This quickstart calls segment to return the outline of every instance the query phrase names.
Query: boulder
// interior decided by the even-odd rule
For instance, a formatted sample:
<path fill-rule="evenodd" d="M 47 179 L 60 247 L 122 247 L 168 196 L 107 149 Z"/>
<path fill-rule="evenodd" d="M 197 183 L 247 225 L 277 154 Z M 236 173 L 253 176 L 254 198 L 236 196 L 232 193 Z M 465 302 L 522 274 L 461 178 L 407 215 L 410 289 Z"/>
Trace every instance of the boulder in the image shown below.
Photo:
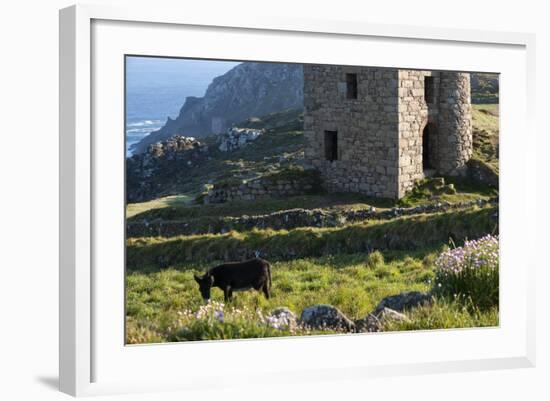
<path fill-rule="evenodd" d="M 385 322 L 406 322 L 410 321 L 408 317 L 407 316 L 392 309 L 385 307 L 378 313 L 377 317 L 382 326 Z"/>
<path fill-rule="evenodd" d="M 356 332 L 364 333 L 365 332 L 377 332 L 381 330 L 382 325 L 380 321 L 376 315 L 369 313 L 365 318 L 361 319 L 355 321 Z"/>
<path fill-rule="evenodd" d="M 376 314 L 370 313 L 364 318 L 355 321 L 356 332 L 362 333 L 369 332 L 378 332 L 382 330 L 385 323 L 389 322 L 402 321 L 406 322 L 410 321 L 407 316 L 392 309 L 385 307 Z"/>
<path fill-rule="evenodd" d="M 335 307 L 330 305 L 318 304 L 309 307 L 303 310 L 300 319 L 300 323 L 314 329 L 325 329 L 323 328 L 339 330 L 354 331 L 355 329 L 355 324 L 338 309 Z"/>
<path fill-rule="evenodd" d="M 378 316 L 382 312 L 384 308 L 388 308 L 400 312 L 416 307 L 432 303 L 433 299 L 429 293 L 425 293 L 416 291 L 412 291 L 410 292 L 406 292 L 391 296 L 386 297 L 382 299 L 374 310 L 374 314 Z"/>
<path fill-rule="evenodd" d="M 297 327 L 297 320 L 295 314 L 291 310 L 286 307 L 278 307 L 271 311 L 268 317 L 268 323 L 273 327 L 279 329 L 289 328 L 291 329 Z"/>

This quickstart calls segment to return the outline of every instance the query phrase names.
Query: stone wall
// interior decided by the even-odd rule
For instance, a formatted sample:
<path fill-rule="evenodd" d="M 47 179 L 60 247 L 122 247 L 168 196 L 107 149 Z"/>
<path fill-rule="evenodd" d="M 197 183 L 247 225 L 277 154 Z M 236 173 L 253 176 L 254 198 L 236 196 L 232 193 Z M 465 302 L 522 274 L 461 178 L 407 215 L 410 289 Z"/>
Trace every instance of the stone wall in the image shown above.
<path fill-rule="evenodd" d="M 472 112 L 470 94 L 470 73 L 442 72 L 440 93 L 441 99 L 439 106 L 438 125 L 439 136 L 441 141 L 439 148 L 440 153 L 438 170 L 441 174 L 454 175 L 464 175 L 466 171 L 466 163 L 470 158 L 472 154 Z"/>
<path fill-rule="evenodd" d="M 387 220 L 402 216 L 411 216 L 419 214 L 429 214 L 462 210 L 476 206 L 481 207 L 498 205 L 498 197 L 487 200 L 478 200 L 455 203 L 441 202 L 407 208 L 397 207 L 381 210 L 371 207 L 347 210 L 305 209 L 300 208 L 280 211 L 262 215 L 241 216 L 237 217 L 230 216 L 201 218 L 180 220 L 165 220 L 157 219 L 128 221 L 127 226 L 127 237 L 163 236 L 170 237 L 181 235 L 193 235 L 209 233 L 214 234 L 222 234 L 231 230 L 244 231 L 249 231 L 255 228 L 261 229 L 270 228 L 277 230 L 283 229 L 290 230 L 301 227 L 340 227 L 349 223 L 371 220 Z"/>
<path fill-rule="evenodd" d="M 399 99 L 399 158 L 398 197 L 404 196 L 406 192 L 413 188 L 415 181 L 424 178 L 423 157 L 423 132 L 428 122 L 429 116 L 433 119 L 433 115 L 437 113 L 437 89 L 439 85 L 439 79 L 438 74 L 427 71 L 399 70 L 399 87 L 398 91 Z M 424 88 L 426 76 L 433 76 L 434 82 L 434 99 L 429 105 L 425 98 L 425 92 Z M 431 152 L 430 158 L 434 160 L 435 152 Z M 436 135 L 432 135 L 431 142 L 433 143 Z"/>
<path fill-rule="evenodd" d="M 465 171 L 465 164 L 472 154 L 470 87 L 469 74 L 461 73 L 362 67 L 313 65 L 305 65 L 304 70 L 304 130 L 306 142 L 305 161 L 320 171 L 326 189 L 330 191 L 357 192 L 376 197 L 399 198 L 412 188 L 415 182 L 431 172 L 446 175 L 459 175 Z M 327 154 L 327 131 L 337 132 L 337 153 L 334 157 Z M 357 96 L 348 96 L 346 74 L 356 74 Z M 426 81 L 431 85 L 431 99 L 426 100 Z"/>
<path fill-rule="evenodd" d="M 393 198 L 398 197 L 397 172 L 398 121 L 397 115 L 398 99 L 398 71 L 394 69 L 316 65 L 304 65 L 304 132 L 307 144 L 305 154 L 306 161 L 319 170 L 328 191 L 358 192 L 378 197 Z M 337 131 L 338 155 L 337 160 L 327 160 L 325 153 L 325 131 Z M 357 99 L 348 99 L 346 95 L 346 73 L 357 74 Z"/>
<path fill-rule="evenodd" d="M 319 189 L 319 182 L 317 174 L 311 170 L 295 176 L 280 174 L 276 174 L 255 179 L 240 183 L 228 184 L 217 184 L 205 194 L 203 195 L 201 200 L 204 204 L 215 203 L 222 203 L 234 201 L 253 201 L 262 199 L 279 198 L 302 195 L 314 192 Z"/>

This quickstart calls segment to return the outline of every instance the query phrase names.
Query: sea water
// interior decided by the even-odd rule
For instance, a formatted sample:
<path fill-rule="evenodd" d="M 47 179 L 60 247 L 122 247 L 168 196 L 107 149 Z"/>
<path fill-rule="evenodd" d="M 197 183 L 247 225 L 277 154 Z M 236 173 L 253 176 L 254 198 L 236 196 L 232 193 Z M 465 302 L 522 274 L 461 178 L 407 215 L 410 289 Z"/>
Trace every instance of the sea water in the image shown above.
<path fill-rule="evenodd" d="M 125 128 L 127 157 L 131 156 L 130 147 L 150 133 L 159 129 L 164 125 L 168 117 L 173 119 L 177 117 L 186 97 L 191 96 L 203 96 L 208 86 L 214 78 L 223 74 L 239 63 L 237 62 L 149 57 L 127 56 L 126 61 L 126 124 Z"/>

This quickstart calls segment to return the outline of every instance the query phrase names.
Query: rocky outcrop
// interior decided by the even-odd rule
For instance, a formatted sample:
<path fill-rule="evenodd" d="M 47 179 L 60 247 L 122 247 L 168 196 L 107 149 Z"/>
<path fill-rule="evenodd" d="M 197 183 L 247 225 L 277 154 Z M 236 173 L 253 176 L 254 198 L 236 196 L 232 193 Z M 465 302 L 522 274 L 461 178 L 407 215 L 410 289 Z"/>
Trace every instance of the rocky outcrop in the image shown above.
<path fill-rule="evenodd" d="M 241 128 L 233 127 L 228 129 L 226 134 L 219 135 L 218 145 L 219 150 L 223 152 L 234 151 L 239 149 L 243 147 L 257 139 L 258 137 L 264 133 L 264 129 L 259 129 Z"/>
<path fill-rule="evenodd" d="M 145 153 L 134 155 L 126 160 L 126 191 L 128 203 L 144 201 L 173 192 L 178 182 L 177 178 L 199 164 L 208 157 L 209 147 L 194 138 L 176 135 L 165 141 L 150 145 Z"/>
<path fill-rule="evenodd" d="M 171 136 L 177 134 L 200 137 L 210 134 L 223 133 L 235 123 L 245 120 L 253 116 L 259 116 L 278 111 L 295 108 L 303 109 L 303 77 L 302 66 L 298 64 L 268 63 L 260 63 L 246 62 L 238 65 L 223 75 L 214 79 L 207 89 L 204 97 L 187 97 L 178 117 L 174 120 L 169 118 L 164 126 L 159 130 L 151 133 L 131 148 L 134 153 L 144 153 L 150 144 L 165 140 Z"/>

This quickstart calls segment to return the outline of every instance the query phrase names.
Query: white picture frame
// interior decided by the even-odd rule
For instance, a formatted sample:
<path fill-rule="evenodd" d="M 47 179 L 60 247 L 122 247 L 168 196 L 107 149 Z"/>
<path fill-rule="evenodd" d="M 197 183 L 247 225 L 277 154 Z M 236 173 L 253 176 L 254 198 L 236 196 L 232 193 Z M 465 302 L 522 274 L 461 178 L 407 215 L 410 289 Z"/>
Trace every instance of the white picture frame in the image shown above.
<path fill-rule="evenodd" d="M 516 188 L 536 187 L 534 133 L 534 34 L 478 31 L 392 25 L 377 25 L 360 22 L 260 18 L 225 21 L 217 17 L 186 15 L 184 10 L 170 10 L 151 7 L 114 8 L 107 6 L 79 5 L 60 10 L 60 390 L 74 396 L 149 391 L 181 390 L 244 385 L 253 378 L 259 386 L 276 378 L 288 381 L 353 379 L 358 381 L 369 377 L 393 375 L 509 368 L 535 366 L 534 252 L 528 251 L 533 244 L 526 238 L 520 239 L 517 232 L 534 232 L 536 209 L 527 204 L 527 192 Z M 119 71 L 109 71 L 110 61 L 125 53 L 148 54 L 152 52 L 167 56 L 207 57 L 216 51 L 216 58 L 251 59 L 268 61 L 329 62 L 337 57 L 320 53 L 319 43 L 334 50 L 336 40 L 345 55 L 349 43 L 375 50 L 400 45 L 401 52 L 380 51 L 385 59 L 373 62 L 388 67 L 418 67 L 413 60 L 415 49 L 437 49 L 439 60 L 427 55 L 425 68 L 478 71 L 476 62 L 465 57 L 461 63 L 450 64 L 446 59 L 474 51 L 481 59 L 490 48 L 493 53 L 486 63 L 486 71 L 501 72 L 501 260 L 501 323 L 500 328 L 383 334 L 156 345 L 126 347 L 118 334 L 124 319 L 119 322 L 124 267 L 119 264 L 123 245 L 123 230 L 107 230 L 109 226 L 123 227 L 119 211 L 105 212 L 105 202 L 121 196 L 120 168 L 123 163 L 122 131 L 119 96 L 123 96 Z M 232 359 L 232 371 L 225 374 L 198 361 L 199 355 L 221 353 Z M 410 348 L 452 340 L 454 349 L 421 359 Z M 199 45 L 186 50 L 169 41 L 159 41 L 175 33 L 194 36 Z M 269 343 L 272 366 L 245 366 L 249 357 L 263 351 Z M 221 34 L 234 40 L 249 41 L 250 46 L 236 49 L 227 43 L 215 51 L 214 36 Z M 279 41 L 312 44 L 307 54 L 291 44 L 286 57 L 276 55 Z M 252 55 L 255 34 L 273 45 L 268 53 Z M 191 363 L 179 363 L 182 374 L 166 374 L 184 354 Z M 111 131 L 118 126 L 122 137 L 96 135 L 99 128 Z M 287 369 L 284 364 L 289 352 L 302 352 Z M 361 64 L 361 56 L 349 57 L 340 63 Z M 105 261 L 112 258 L 114 269 L 104 270 Z M 391 346 L 396 355 L 376 351 Z M 103 96 L 110 96 L 112 102 L 96 102 Z M 106 308 L 107 304 L 117 305 L 111 315 Z M 320 347 L 326 350 L 324 359 L 317 356 Z M 515 131 L 524 133 L 520 139 L 510 134 Z M 500 61 L 503 68 L 487 69 Z M 236 379 L 244 371 L 247 381 Z M 462 344 L 473 344 L 469 351 Z M 521 266 L 514 270 L 505 266 Z M 112 85 L 106 94 L 107 82 Z M 101 287 L 101 299 L 96 295 Z"/>

